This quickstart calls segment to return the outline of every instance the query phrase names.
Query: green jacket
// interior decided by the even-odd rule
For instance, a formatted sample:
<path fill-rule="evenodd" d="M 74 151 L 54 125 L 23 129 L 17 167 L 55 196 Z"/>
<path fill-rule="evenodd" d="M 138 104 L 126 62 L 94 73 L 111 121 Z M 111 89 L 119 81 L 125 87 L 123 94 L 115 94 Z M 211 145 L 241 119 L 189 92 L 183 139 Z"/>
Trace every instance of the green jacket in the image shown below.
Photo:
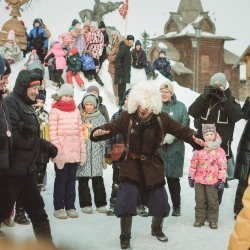
<path fill-rule="evenodd" d="M 164 144 L 163 149 L 164 170 L 165 172 L 166 177 L 177 178 L 178 178 L 182 177 L 183 173 L 184 158 L 185 152 L 185 148 L 184 143 L 183 141 L 176 138 L 175 138 L 173 143 L 171 144 Z M 188 117 L 187 109 L 184 103 L 177 101 L 176 96 L 174 95 L 171 102 L 169 102 L 163 103 L 162 110 L 163 111 L 167 112 L 170 116 L 172 118 L 180 123 L 185 126 L 189 126 L 190 122 L 189 115 Z"/>
<path fill-rule="evenodd" d="M 68 57 L 67 59 L 67 63 L 68 67 L 67 66 L 67 71 L 80 72 L 81 68 L 81 59 L 79 55 L 79 53 L 77 53 L 73 55 Z"/>

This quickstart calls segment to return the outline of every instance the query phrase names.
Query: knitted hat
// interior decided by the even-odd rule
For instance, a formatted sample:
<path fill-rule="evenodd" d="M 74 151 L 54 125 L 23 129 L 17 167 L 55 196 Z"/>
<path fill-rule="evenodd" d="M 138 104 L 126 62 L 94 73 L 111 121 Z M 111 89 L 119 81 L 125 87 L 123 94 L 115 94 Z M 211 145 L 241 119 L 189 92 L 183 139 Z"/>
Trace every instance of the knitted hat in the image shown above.
<path fill-rule="evenodd" d="M 39 23 L 41 26 L 41 20 L 38 18 L 36 18 L 33 23 L 34 26 L 35 23 Z"/>
<path fill-rule="evenodd" d="M 93 104 L 96 109 L 97 107 L 97 100 L 95 95 L 93 94 L 90 95 L 89 93 L 88 96 L 87 94 L 85 98 L 84 96 L 83 102 L 83 106 L 88 102 Z"/>
<path fill-rule="evenodd" d="M 123 98 L 123 102 L 122 100 L 121 106 L 123 106 L 125 102 L 125 101 L 128 97 L 129 94 L 131 90 L 131 88 L 127 90 L 124 92 Z"/>
<path fill-rule="evenodd" d="M 227 79 L 225 74 L 221 73 L 217 73 L 213 75 L 210 80 L 210 85 L 222 85 L 225 89 L 227 86 Z"/>
<path fill-rule="evenodd" d="M 96 91 L 98 94 L 99 97 L 99 88 L 95 86 L 91 85 L 93 86 L 89 86 L 87 89 L 87 92 L 90 93 L 93 91 Z"/>
<path fill-rule="evenodd" d="M 158 53 L 160 54 L 163 53 L 166 57 L 166 51 L 162 50 Z"/>
<path fill-rule="evenodd" d="M 72 26 L 74 26 L 78 23 L 81 23 L 76 19 L 75 18 L 72 22 Z"/>
<path fill-rule="evenodd" d="M 6 69 L 5 62 L 1 55 L 0 56 L 0 80 L 1 80 L 3 75 L 4 75 Z"/>
<path fill-rule="evenodd" d="M 120 35 L 119 31 L 115 30 L 112 30 L 111 32 L 111 36 L 116 35 L 119 37 Z"/>
<path fill-rule="evenodd" d="M 36 97 L 36 101 L 37 99 L 42 100 L 45 102 L 46 98 L 46 90 L 44 89 L 39 89 L 39 93 Z"/>
<path fill-rule="evenodd" d="M 10 30 L 8 34 L 7 40 L 10 40 L 15 41 L 15 34 L 14 30 Z"/>
<path fill-rule="evenodd" d="M 83 27 L 87 26 L 90 27 L 90 20 L 85 20 L 85 23 L 84 21 Z"/>
<path fill-rule="evenodd" d="M 174 88 L 171 82 L 169 81 L 165 81 L 165 82 L 161 84 L 159 89 L 161 90 L 162 89 L 166 89 L 170 91 L 172 96 L 174 95 Z"/>
<path fill-rule="evenodd" d="M 68 52 L 73 55 L 74 55 L 78 53 L 78 52 L 77 48 L 73 48 Z"/>
<path fill-rule="evenodd" d="M 127 35 L 127 40 L 133 40 L 134 42 L 134 36 L 132 35 Z"/>
<path fill-rule="evenodd" d="M 98 22 L 95 21 L 91 21 L 90 27 L 95 27 L 97 31 L 98 27 Z"/>
<path fill-rule="evenodd" d="M 41 85 L 41 81 L 39 80 L 35 80 L 31 82 L 30 82 L 28 86 L 28 88 L 31 88 L 36 87 Z"/>
<path fill-rule="evenodd" d="M 142 46 L 141 45 L 141 43 L 138 39 L 135 43 L 135 47 L 138 45 Z"/>
<path fill-rule="evenodd" d="M 73 97 L 74 97 L 74 90 L 71 84 L 68 84 L 66 83 L 62 85 L 59 90 L 58 95 L 60 97 L 64 96 L 65 95 L 69 95 Z"/>
<path fill-rule="evenodd" d="M 106 28 L 105 24 L 102 20 L 99 25 L 99 28 Z"/>
<path fill-rule="evenodd" d="M 25 24 L 23 20 L 19 20 L 19 21 L 21 25 L 25 26 Z"/>
<path fill-rule="evenodd" d="M 202 132 L 204 140 L 205 138 L 206 133 L 211 132 L 215 134 L 216 137 L 216 129 L 215 124 L 202 124 Z"/>

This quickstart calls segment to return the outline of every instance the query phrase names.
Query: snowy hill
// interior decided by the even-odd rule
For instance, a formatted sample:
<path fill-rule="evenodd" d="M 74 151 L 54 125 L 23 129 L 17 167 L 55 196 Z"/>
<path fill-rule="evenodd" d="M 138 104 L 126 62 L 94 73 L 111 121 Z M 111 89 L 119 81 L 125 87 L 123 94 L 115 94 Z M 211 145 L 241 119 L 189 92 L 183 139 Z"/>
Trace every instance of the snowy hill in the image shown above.
<path fill-rule="evenodd" d="M 184 249 L 196 250 L 227 249 L 228 241 L 234 225 L 233 215 L 233 209 L 234 197 L 237 184 L 235 180 L 229 182 L 230 189 L 225 189 L 219 217 L 218 230 L 211 230 L 208 226 L 208 222 L 203 228 L 194 228 L 194 189 L 190 188 L 187 182 L 187 173 L 192 155 L 192 150 L 190 146 L 186 144 L 186 151 L 184 171 L 184 175 L 181 180 L 182 192 L 181 190 L 182 202 L 182 215 L 178 217 L 169 216 L 164 223 L 164 231 L 169 239 L 169 243 L 163 243 L 156 240 L 150 233 L 151 217 L 145 218 L 135 217 L 133 221 L 132 236 L 131 242 L 133 249 L 144 250 L 161 250 L 165 249 L 178 250 Z M 120 229 L 119 219 L 115 217 L 109 217 L 96 211 L 91 215 L 82 213 L 79 206 L 78 195 L 76 198 L 76 207 L 80 217 L 76 219 L 59 220 L 53 216 L 53 195 L 54 167 L 52 163 L 48 164 L 48 183 L 47 190 L 42 193 L 46 206 L 46 210 L 48 214 L 51 224 L 53 238 L 56 245 L 65 245 L 70 247 L 75 250 L 111 250 L 120 249 L 119 241 Z M 105 61 L 99 75 L 106 86 L 102 87 L 94 81 L 90 83 L 81 75 L 86 84 L 86 88 L 91 85 L 96 85 L 100 90 L 100 94 L 103 98 L 103 102 L 107 107 L 110 117 L 117 109 L 112 102 L 112 83 L 109 73 L 107 72 L 108 62 Z M 11 235 L 16 239 L 21 241 L 28 238 L 34 239 L 31 225 L 27 226 L 15 225 L 14 229 L 4 227 L 5 232 Z M 198 96 L 198 94 L 173 82 L 177 99 L 183 102 L 188 107 Z M 131 69 L 131 82 L 130 87 L 147 80 L 144 70 Z M 108 165 L 108 169 L 104 171 L 104 181 L 106 190 L 108 206 L 111 191 L 112 179 L 112 167 Z M 50 96 L 57 91 L 48 79 L 48 73 L 47 69 L 45 77 L 47 84 L 47 97 L 45 109 L 50 110 L 52 100 Z M 18 74 L 25 61 L 24 60 L 11 66 L 12 70 L 8 87 L 12 89 Z M 233 146 L 234 153 L 236 153 L 237 146 L 246 121 L 242 120 L 236 124 Z M 84 94 L 74 81 L 75 103 L 79 104 Z M 155 81 L 149 81 L 157 87 L 166 80 L 160 75 Z M 191 118 L 191 127 L 193 127 L 193 121 Z"/>

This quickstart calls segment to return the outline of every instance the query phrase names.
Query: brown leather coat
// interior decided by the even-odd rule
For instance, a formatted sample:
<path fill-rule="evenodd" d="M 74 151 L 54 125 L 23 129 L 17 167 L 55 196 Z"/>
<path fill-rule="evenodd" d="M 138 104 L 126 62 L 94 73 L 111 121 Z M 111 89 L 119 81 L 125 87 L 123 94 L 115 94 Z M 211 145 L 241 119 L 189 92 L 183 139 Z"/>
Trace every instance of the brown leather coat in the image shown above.
<path fill-rule="evenodd" d="M 132 183 L 136 185 L 141 189 L 152 190 L 161 187 L 165 185 L 164 164 L 162 159 L 158 151 L 162 141 L 162 134 L 159 122 L 158 121 L 156 115 L 152 115 L 149 121 L 145 122 L 141 122 L 137 114 L 129 114 L 125 110 L 118 118 L 111 122 L 95 129 L 93 131 L 90 138 L 93 141 L 105 140 L 121 132 L 125 146 L 127 142 L 127 134 L 130 118 L 134 119 L 131 131 L 129 147 L 130 151 L 136 154 L 150 157 L 144 160 L 135 158 L 135 159 L 128 154 L 128 158 L 125 161 L 125 151 L 122 155 L 119 160 L 120 171 L 119 176 L 120 181 L 124 181 Z M 198 135 L 195 131 L 186 126 L 183 126 L 174 120 L 166 113 L 162 111 L 159 115 L 163 124 L 164 136 L 169 133 L 182 140 L 192 145 L 197 150 L 202 148 L 194 142 L 191 135 Z M 93 136 L 94 131 L 98 129 L 109 130 L 109 134 L 95 138 Z"/>

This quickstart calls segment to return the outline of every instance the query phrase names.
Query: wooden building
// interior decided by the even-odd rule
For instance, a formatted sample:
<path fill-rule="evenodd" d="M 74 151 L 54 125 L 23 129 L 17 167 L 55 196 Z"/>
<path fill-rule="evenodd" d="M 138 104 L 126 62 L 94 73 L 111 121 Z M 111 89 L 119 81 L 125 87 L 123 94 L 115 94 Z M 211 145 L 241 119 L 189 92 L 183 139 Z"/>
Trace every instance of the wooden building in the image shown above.
<path fill-rule="evenodd" d="M 210 83 L 210 79 L 213 74 L 220 72 L 226 73 L 233 95 L 238 98 L 239 94 L 240 79 L 239 78 L 239 66 L 232 68 L 239 59 L 239 57 L 224 48 L 225 41 L 235 40 L 230 37 L 216 33 L 216 29 L 215 25 L 209 16 L 208 12 L 204 12 L 202 5 L 200 0 L 181 0 L 177 13 L 170 12 L 170 17 L 164 27 L 164 35 L 152 38 L 153 44 L 148 53 L 148 57 L 152 63 L 159 55 L 159 51 L 162 49 L 166 51 L 168 59 L 174 61 L 172 68 L 174 72 L 174 80 L 178 82 L 182 86 L 190 88 L 200 93 L 203 91 L 204 86 Z M 198 53 L 195 53 L 192 44 L 193 39 L 196 37 L 195 32 L 195 27 L 201 28 L 202 30 L 199 46 Z M 175 69 L 176 65 L 182 65 L 183 71 L 178 73 Z M 195 59 L 197 55 L 197 60 Z"/>

